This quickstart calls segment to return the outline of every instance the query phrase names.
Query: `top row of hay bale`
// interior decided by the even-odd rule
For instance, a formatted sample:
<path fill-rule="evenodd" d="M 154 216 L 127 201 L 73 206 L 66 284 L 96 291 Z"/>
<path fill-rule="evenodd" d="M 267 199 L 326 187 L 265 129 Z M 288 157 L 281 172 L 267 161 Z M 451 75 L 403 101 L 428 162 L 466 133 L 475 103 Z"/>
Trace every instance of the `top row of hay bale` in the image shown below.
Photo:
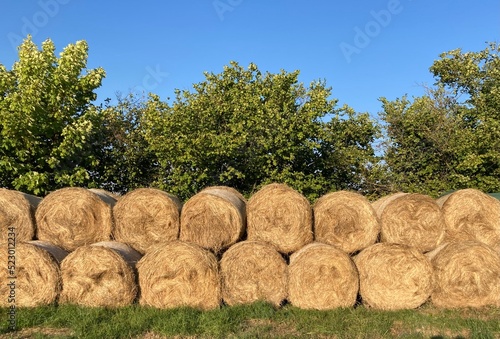
<path fill-rule="evenodd" d="M 282 253 L 291 254 L 314 240 L 336 246 L 349 253 L 355 253 L 378 241 L 397 243 L 413 246 L 424 252 L 431 251 L 445 240 L 478 240 L 500 250 L 500 202 L 484 193 L 471 189 L 457 191 L 436 201 L 426 195 L 401 193 L 383 198 L 370 204 L 366 198 L 357 193 L 343 191 L 330 193 L 321 197 L 312 207 L 304 196 L 284 184 L 268 184 L 252 195 L 248 201 L 235 189 L 223 186 L 210 187 L 201 191 L 183 205 L 176 197 L 160 190 L 148 188 L 137 189 L 116 200 L 114 196 L 101 190 L 88 190 L 81 188 L 65 188 L 52 192 L 43 199 L 18 192 L 4 189 L 0 192 L 0 225 L 3 229 L 10 225 L 16 225 L 17 241 L 26 241 L 35 238 L 50 241 L 68 251 L 92 243 L 114 239 L 128 244 L 141 253 L 145 253 L 149 247 L 159 242 L 178 239 L 192 242 L 217 253 L 244 239 L 270 242 Z M 6 241 L 7 232 L 2 232 L 1 239 Z"/>
<path fill-rule="evenodd" d="M 500 201 L 481 191 L 474 189 L 462 189 L 454 192 L 437 199 L 437 203 L 441 208 L 445 218 L 446 228 L 445 241 L 475 240 L 485 243 L 500 253 Z"/>
<path fill-rule="evenodd" d="M 8 242 L 9 234 L 8 227 L 15 226 L 16 241 L 29 241 L 33 239 L 35 235 L 35 211 L 42 199 L 38 197 L 16 191 L 3 188 L 0 188 L 0 242 Z"/>
<path fill-rule="evenodd" d="M 241 239 L 245 233 L 246 219 L 246 200 L 238 191 L 232 188 L 223 186 L 213 186 L 205 189 L 196 194 L 187 201 L 182 208 L 179 239 L 183 241 L 195 243 L 216 253 L 231 246 Z"/>
<path fill-rule="evenodd" d="M 380 242 L 394 243 L 412 246 L 424 253 L 432 250 L 439 246 L 444 239 L 445 229 L 445 218 L 440 208 L 434 199 L 426 195 L 418 194 L 397 193 L 377 200 L 372 205 L 375 210 L 381 225 L 380 236 Z"/>
<path fill-rule="evenodd" d="M 146 188 L 140 188 L 132 191 L 121 197 L 113 208 L 115 227 L 113 233 L 115 240 L 128 244 L 140 253 L 145 253 L 149 247 L 163 241 L 177 240 L 179 235 L 180 214 L 182 207 L 181 201 L 175 196 L 158 189 Z"/>
<path fill-rule="evenodd" d="M 313 241 L 313 213 L 309 202 L 303 195 L 286 185 L 274 183 L 265 186 L 251 196 L 247 204 L 247 236 L 248 240 L 264 241 L 272 244 L 277 247 L 278 251 L 282 253 L 290 253 L 298 250 Z"/>
<path fill-rule="evenodd" d="M 49 241 L 62 248 L 68 251 L 73 251 L 82 246 L 97 242 L 109 240 L 113 227 L 112 208 L 116 201 L 115 199 L 108 195 L 81 188 L 70 187 L 54 191 L 47 195 L 40 203 L 36 210 L 35 216 L 37 227 L 37 239 L 42 240 Z"/>
<path fill-rule="evenodd" d="M 336 246 L 346 252 L 351 253 L 357 252 L 373 244 L 377 241 L 380 230 L 380 225 L 374 209 L 365 197 L 356 193 L 344 191 L 340 191 L 327 194 L 318 199 L 313 207 L 314 213 L 314 235 L 316 241 Z"/>

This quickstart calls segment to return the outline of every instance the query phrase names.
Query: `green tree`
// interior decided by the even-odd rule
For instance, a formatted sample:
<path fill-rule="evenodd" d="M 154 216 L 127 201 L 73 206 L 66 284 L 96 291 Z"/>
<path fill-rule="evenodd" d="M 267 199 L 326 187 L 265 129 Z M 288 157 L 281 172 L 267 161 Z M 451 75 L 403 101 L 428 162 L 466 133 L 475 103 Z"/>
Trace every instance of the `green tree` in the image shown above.
<path fill-rule="evenodd" d="M 92 173 L 93 182 L 99 186 L 113 192 L 124 194 L 129 191 L 141 187 L 148 187 L 155 181 L 157 174 L 157 160 L 155 155 L 149 150 L 142 121 L 146 105 L 144 99 L 130 94 L 124 97 L 118 96 L 118 101 L 116 105 L 109 105 L 109 101 L 105 106 L 100 108 L 103 121 L 101 133 L 93 139 L 95 144 L 96 155 L 100 161 L 96 171 Z"/>
<path fill-rule="evenodd" d="M 255 64 L 250 64 L 246 70 L 234 61 L 219 74 L 205 73 L 205 81 L 193 85 L 194 91 L 176 91 L 175 101 L 170 105 L 153 95 L 147 103 L 144 124 L 149 148 L 157 156 L 160 172 L 155 184 L 185 199 L 208 185 L 229 185 L 246 194 L 250 194 L 264 184 L 275 181 L 287 183 L 303 193 L 312 200 L 330 190 L 352 187 L 358 189 L 361 183 L 359 175 L 374 154 L 370 144 L 377 132 L 373 122 L 365 115 L 357 115 L 347 107 L 336 109 L 337 100 L 329 99 L 332 91 L 321 81 L 315 81 L 307 88 L 298 81 L 299 72 L 261 73 Z"/>
<path fill-rule="evenodd" d="M 459 49 L 441 54 L 439 59 L 430 68 L 436 79 L 435 87 L 429 90 L 429 93 L 410 102 L 406 97 L 392 101 L 382 98 L 383 111 L 382 118 L 386 124 L 387 146 L 384 158 L 392 184 L 391 191 L 399 190 L 424 193 L 436 196 L 447 190 L 474 187 L 486 191 L 498 191 L 500 187 L 500 72 L 499 46 L 491 43 L 487 48 L 479 52 L 463 52 Z"/>
<path fill-rule="evenodd" d="M 99 163 L 95 148 L 100 146 L 92 142 L 102 124 L 102 117 L 91 103 L 96 97 L 94 90 L 100 86 L 106 72 L 101 68 L 86 70 L 88 46 L 84 40 L 66 46 L 57 59 L 55 52 L 55 46 L 51 40 L 43 41 L 40 51 L 29 36 L 19 47 L 19 60 L 14 63 L 11 70 L 0 64 L 0 186 L 16 189 L 35 194 L 44 194 L 50 190 L 65 186 L 86 185 L 92 181 L 90 172 Z"/>
<path fill-rule="evenodd" d="M 460 114 L 461 122 L 465 129 L 464 134 L 468 136 L 461 148 L 463 152 L 458 156 L 457 171 L 459 176 L 456 185 L 458 187 L 474 187 L 487 191 L 494 192 L 500 190 L 500 45 L 491 42 L 484 50 L 477 52 L 464 52 L 458 49 L 442 54 L 440 59 L 433 64 L 431 69 L 438 82 L 451 91 L 462 107 Z"/>
<path fill-rule="evenodd" d="M 451 189 L 452 183 L 456 178 L 455 170 L 457 162 L 457 157 L 463 136 L 459 127 L 461 121 L 452 113 L 454 104 L 450 103 L 443 90 L 432 91 L 427 95 L 417 98 L 412 102 L 405 96 L 394 101 L 388 101 L 385 97 L 381 99 L 383 110 L 382 118 L 386 123 L 386 130 L 389 141 L 384 159 L 388 169 L 390 187 L 387 191 L 399 191 L 425 193 L 436 196 L 441 192 Z"/>

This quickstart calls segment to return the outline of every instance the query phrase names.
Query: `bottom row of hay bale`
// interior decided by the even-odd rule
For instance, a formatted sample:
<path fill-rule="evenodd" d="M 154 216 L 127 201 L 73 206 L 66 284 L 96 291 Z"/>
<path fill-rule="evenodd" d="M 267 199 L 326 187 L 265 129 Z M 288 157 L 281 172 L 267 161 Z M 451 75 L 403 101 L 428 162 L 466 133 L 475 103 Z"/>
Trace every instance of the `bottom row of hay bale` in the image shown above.
<path fill-rule="evenodd" d="M 320 310 L 354 306 L 359 300 L 368 307 L 380 309 L 409 309 L 418 307 L 429 300 L 438 307 L 465 307 L 500 306 L 500 255 L 487 245 L 474 241 L 465 241 L 445 244 L 426 254 L 406 245 L 387 243 L 374 244 L 352 257 L 334 246 L 316 242 L 309 244 L 286 258 L 268 243 L 247 240 L 237 243 L 224 252 L 219 261 L 213 253 L 194 244 L 177 240 L 156 245 L 143 256 L 123 243 L 112 241 L 83 246 L 68 254 L 50 243 L 38 241 L 19 243 L 15 247 L 3 246 L 3 259 L 12 263 L 7 270 L 1 270 L 0 282 L 0 294 L 7 297 L 0 299 L 0 306 L 25 306 L 30 307 L 58 302 L 94 306 L 117 307 L 129 305 L 137 301 L 141 305 L 163 308 L 187 306 L 202 309 L 218 308 L 222 303 L 229 305 L 243 304 L 263 300 L 278 306 L 286 301 L 300 308 Z"/>

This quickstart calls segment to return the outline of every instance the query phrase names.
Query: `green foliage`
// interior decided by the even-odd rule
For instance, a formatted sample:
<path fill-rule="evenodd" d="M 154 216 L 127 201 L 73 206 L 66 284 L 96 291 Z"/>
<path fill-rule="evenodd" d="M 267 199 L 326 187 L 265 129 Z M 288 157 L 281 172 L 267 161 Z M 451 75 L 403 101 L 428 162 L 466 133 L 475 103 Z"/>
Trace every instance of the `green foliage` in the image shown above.
<path fill-rule="evenodd" d="M 500 186 L 500 70 L 499 47 L 492 43 L 487 49 L 476 53 L 456 50 L 441 54 L 439 59 L 430 68 L 437 81 L 435 88 L 429 90 L 427 95 L 414 99 L 412 103 L 405 97 L 391 102 L 382 97 L 383 110 L 382 117 L 386 124 L 387 141 L 384 159 L 389 173 L 392 191 L 420 192 L 436 196 L 447 190 L 473 187 L 486 191 L 498 191 Z"/>
<path fill-rule="evenodd" d="M 155 184 L 183 198 L 187 198 L 205 186 L 214 185 L 229 185 L 248 195 L 264 184 L 275 181 L 287 183 L 302 192 L 312 200 L 328 190 L 358 186 L 359 173 L 374 153 L 370 145 L 376 131 L 373 122 L 365 115 L 357 115 L 349 108 L 335 109 L 336 100 L 328 99 L 332 91 L 321 81 L 314 82 L 307 88 L 297 81 L 299 72 L 261 73 L 253 63 L 245 70 L 234 61 L 219 74 L 205 73 L 205 81 L 193 85 L 194 91 L 177 91 L 174 103 L 169 105 L 153 95 L 147 103 L 144 122 L 146 139 L 158 159 L 160 175 Z"/>
<path fill-rule="evenodd" d="M 452 91 L 459 98 L 463 96 L 462 108 L 460 117 L 465 128 L 464 132 L 469 137 L 467 141 L 468 146 L 459 156 L 457 167 L 457 171 L 460 176 L 459 185 L 475 187 L 490 192 L 500 190 L 500 46 L 491 42 L 487 48 L 478 52 L 463 52 L 459 49 L 442 54 L 441 59 L 435 62 L 431 69 L 437 80 Z"/>
<path fill-rule="evenodd" d="M 148 148 L 148 144 L 144 138 L 145 133 L 142 121 L 145 109 L 145 101 L 130 94 L 125 97 L 118 97 L 118 103 L 112 106 L 108 104 L 104 107 L 99 108 L 102 119 L 100 134 L 94 138 L 95 148 L 95 154 L 100 160 L 98 165 L 91 174 L 93 184 L 110 191 L 124 194 L 129 191 L 141 187 L 149 187 L 156 177 L 156 167 L 157 161 L 155 156 Z"/>
<path fill-rule="evenodd" d="M 99 68 L 83 72 L 86 66 L 88 47 L 86 41 L 79 41 L 66 47 L 57 59 L 53 42 L 49 40 L 44 41 L 40 51 L 29 36 L 19 47 L 19 58 L 10 71 L 0 64 L 0 186 L 17 189 L 35 194 L 43 194 L 52 189 L 65 186 L 85 185 L 91 181 L 89 169 L 97 165 L 99 160 L 95 155 L 91 140 L 101 125 L 101 116 L 90 104 L 96 97 L 94 90 L 100 86 L 105 73 L 103 69 Z"/>

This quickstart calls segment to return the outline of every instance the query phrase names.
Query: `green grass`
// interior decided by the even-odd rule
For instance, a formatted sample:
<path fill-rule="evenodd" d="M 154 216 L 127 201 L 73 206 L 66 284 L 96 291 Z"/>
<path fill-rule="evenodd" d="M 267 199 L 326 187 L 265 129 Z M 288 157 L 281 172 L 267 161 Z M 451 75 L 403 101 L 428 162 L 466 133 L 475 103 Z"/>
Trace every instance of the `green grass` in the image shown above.
<path fill-rule="evenodd" d="M 1 309 L 1 317 L 0 338 L 146 338 L 153 339 L 165 337 L 187 338 L 289 338 L 293 337 L 314 338 L 500 338 L 500 308 L 449 310 L 442 310 L 426 305 L 416 310 L 392 311 L 377 311 L 360 306 L 355 308 L 324 311 L 302 310 L 290 305 L 277 309 L 267 303 L 256 303 L 251 305 L 226 307 L 210 311 L 202 311 L 189 308 L 182 308 L 170 310 L 160 310 L 136 305 L 119 309 L 87 308 L 70 305 L 52 306 L 17 310 L 17 332 L 9 332 L 7 325 L 7 309 Z"/>

